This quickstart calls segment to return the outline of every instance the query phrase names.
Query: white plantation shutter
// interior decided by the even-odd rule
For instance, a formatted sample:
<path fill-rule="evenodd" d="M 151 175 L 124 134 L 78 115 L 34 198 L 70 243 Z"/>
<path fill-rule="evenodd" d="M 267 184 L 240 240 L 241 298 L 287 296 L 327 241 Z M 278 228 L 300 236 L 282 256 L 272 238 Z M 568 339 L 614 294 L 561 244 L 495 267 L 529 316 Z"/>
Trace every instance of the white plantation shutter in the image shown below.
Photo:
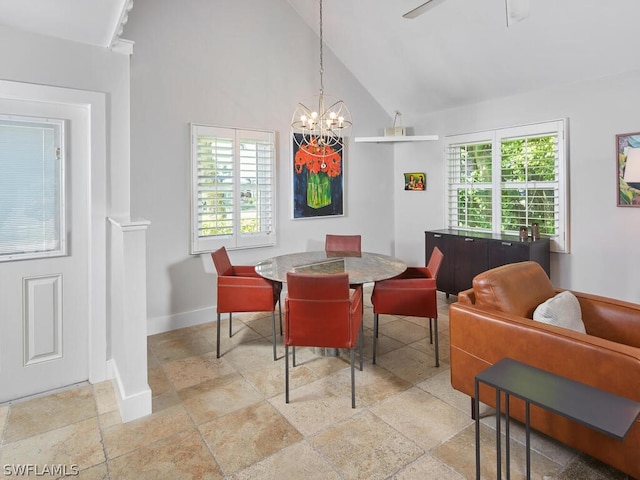
<path fill-rule="evenodd" d="M 567 190 L 565 120 L 560 120 L 472 134 L 447 137 L 446 153 L 448 169 L 447 188 L 447 223 L 449 228 L 517 235 L 520 226 L 530 227 L 535 221 L 539 224 L 541 234 L 550 238 L 552 252 L 568 252 L 567 211 Z"/>
<path fill-rule="evenodd" d="M 0 116 L 0 213 L 0 261 L 66 255 L 66 233 L 64 207 L 65 203 L 65 185 L 63 140 L 64 124 L 62 120 L 12 116 Z"/>
<path fill-rule="evenodd" d="M 265 132 L 240 131 L 240 191 L 241 221 L 242 227 L 240 233 L 243 243 L 251 243 L 250 238 L 273 234 L 273 217 L 275 192 L 273 187 L 274 171 L 274 147 L 273 134 Z"/>
<path fill-rule="evenodd" d="M 492 166 L 492 141 L 482 137 L 470 135 L 460 139 L 462 142 L 451 143 L 446 147 L 448 182 L 447 220 L 450 228 L 469 229 L 481 231 L 491 231 L 493 214 L 492 209 L 493 199 Z"/>
<path fill-rule="evenodd" d="M 228 249 L 275 245 L 275 133 L 271 132 L 207 126 L 192 124 L 192 253 L 209 252 L 224 245 Z"/>

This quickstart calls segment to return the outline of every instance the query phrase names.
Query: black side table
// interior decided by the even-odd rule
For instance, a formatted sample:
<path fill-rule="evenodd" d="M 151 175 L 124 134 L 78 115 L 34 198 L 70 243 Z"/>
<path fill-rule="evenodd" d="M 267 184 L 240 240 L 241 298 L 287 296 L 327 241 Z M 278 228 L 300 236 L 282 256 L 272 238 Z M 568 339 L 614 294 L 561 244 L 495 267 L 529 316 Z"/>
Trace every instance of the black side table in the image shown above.
<path fill-rule="evenodd" d="M 530 403 L 620 440 L 624 438 L 640 413 L 640 403 L 558 375 L 533 367 L 509 358 L 505 358 L 475 376 L 475 405 L 476 417 L 475 421 L 476 447 L 476 479 L 480 480 L 479 384 L 483 383 L 496 389 L 496 437 L 497 459 L 497 478 L 501 480 L 501 453 L 500 410 L 501 392 L 505 394 L 505 410 L 506 424 L 505 429 L 506 443 L 505 448 L 507 480 L 510 476 L 509 417 L 509 396 L 512 395 L 523 400 L 525 404 L 526 460 L 526 478 L 530 480 Z"/>

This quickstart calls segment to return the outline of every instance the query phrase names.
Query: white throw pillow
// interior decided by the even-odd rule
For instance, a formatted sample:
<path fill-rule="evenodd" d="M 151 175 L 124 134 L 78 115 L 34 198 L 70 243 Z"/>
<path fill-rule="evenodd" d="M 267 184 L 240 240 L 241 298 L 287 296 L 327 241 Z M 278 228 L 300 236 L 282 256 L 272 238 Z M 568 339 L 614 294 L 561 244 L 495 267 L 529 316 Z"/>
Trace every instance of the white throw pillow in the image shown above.
<path fill-rule="evenodd" d="M 545 301 L 536 308 L 533 315 L 533 320 L 577 331 L 585 334 L 586 332 L 582 319 L 580 306 L 578 301 L 574 294 L 569 291 L 564 291 Z"/>

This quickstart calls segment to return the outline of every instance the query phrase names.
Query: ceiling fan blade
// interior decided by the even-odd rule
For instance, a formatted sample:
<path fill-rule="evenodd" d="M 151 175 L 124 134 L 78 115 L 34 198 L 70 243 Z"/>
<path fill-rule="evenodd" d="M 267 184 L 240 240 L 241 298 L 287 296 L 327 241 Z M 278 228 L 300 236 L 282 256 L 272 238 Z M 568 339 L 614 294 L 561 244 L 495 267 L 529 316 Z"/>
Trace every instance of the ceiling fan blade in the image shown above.
<path fill-rule="evenodd" d="M 528 17 L 530 8 L 530 0 L 505 0 L 506 13 L 507 27 L 511 26 L 516 23 L 517 23 Z"/>
<path fill-rule="evenodd" d="M 432 8 L 439 4 L 444 2 L 446 0 L 430 0 L 426 2 L 411 10 L 403 15 L 403 18 L 412 19 L 417 17 L 424 13 L 431 8 Z"/>

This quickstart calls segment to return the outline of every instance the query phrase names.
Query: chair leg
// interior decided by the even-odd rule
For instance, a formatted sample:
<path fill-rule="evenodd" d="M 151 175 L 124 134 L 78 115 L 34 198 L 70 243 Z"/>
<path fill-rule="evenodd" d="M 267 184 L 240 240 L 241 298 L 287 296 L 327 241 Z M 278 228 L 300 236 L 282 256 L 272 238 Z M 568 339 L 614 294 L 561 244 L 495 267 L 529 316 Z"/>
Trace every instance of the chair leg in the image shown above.
<path fill-rule="evenodd" d="M 429 318 L 429 328 L 430 340 L 430 344 L 433 344 L 433 340 L 432 325 L 432 318 Z"/>
<path fill-rule="evenodd" d="M 356 409 L 355 408 L 355 375 L 354 371 L 355 355 L 355 348 L 351 348 L 350 359 L 351 381 L 351 390 L 352 408 Z"/>
<path fill-rule="evenodd" d="M 220 342 L 221 322 L 221 317 L 219 312 L 217 315 L 217 332 L 216 353 L 216 358 L 220 358 Z"/>
<path fill-rule="evenodd" d="M 229 316 L 229 338 L 233 337 L 232 336 L 232 314 L 230 311 Z"/>
<path fill-rule="evenodd" d="M 293 367 L 296 367 L 296 350 L 295 346 L 292 347 L 293 353 Z"/>
<path fill-rule="evenodd" d="M 373 343 L 373 354 L 372 352 L 373 360 L 372 364 L 376 364 L 376 352 L 378 333 L 378 314 L 374 312 L 374 322 Z"/>
<path fill-rule="evenodd" d="M 439 368 L 439 354 L 438 333 L 438 327 L 437 318 L 434 318 L 434 325 L 435 345 L 435 354 L 436 362 L 435 366 Z"/>
<path fill-rule="evenodd" d="M 359 353 L 360 371 L 363 371 L 363 323 L 365 322 L 362 322 L 360 327 L 359 340 Z"/>
<path fill-rule="evenodd" d="M 289 404 L 289 356 L 288 347 L 289 346 L 285 345 L 285 402 Z"/>
<path fill-rule="evenodd" d="M 279 315 L 280 331 L 280 335 L 283 336 L 283 329 L 282 310 L 281 301 L 281 297 L 280 295 L 278 300 L 279 310 Z"/>
<path fill-rule="evenodd" d="M 276 349 L 276 334 L 275 315 L 275 311 L 276 310 L 272 311 L 272 331 L 273 351 L 273 356 L 275 362 L 277 360 Z"/>

